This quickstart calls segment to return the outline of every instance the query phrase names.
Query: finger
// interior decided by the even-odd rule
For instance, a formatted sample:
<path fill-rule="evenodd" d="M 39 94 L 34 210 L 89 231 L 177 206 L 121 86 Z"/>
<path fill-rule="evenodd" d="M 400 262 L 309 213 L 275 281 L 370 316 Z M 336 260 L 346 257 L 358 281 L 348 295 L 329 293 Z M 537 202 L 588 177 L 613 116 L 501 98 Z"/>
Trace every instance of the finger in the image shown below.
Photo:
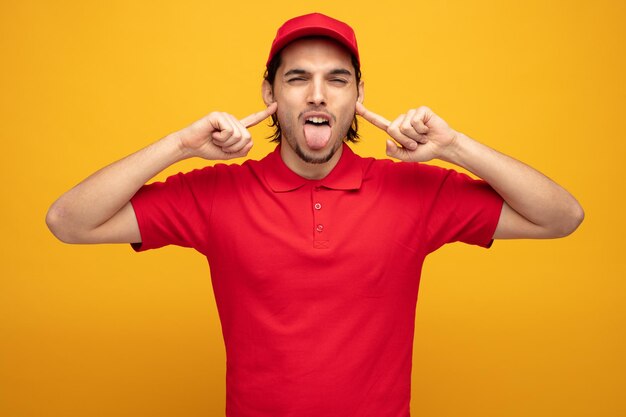
<path fill-rule="evenodd" d="M 234 131 L 234 127 L 228 117 L 226 113 L 221 112 L 216 114 L 215 121 L 217 123 L 213 123 L 216 130 L 210 134 L 213 141 L 216 145 L 220 146 L 227 140 L 231 137 Z"/>
<path fill-rule="evenodd" d="M 223 144 L 222 149 L 225 152 L 237 152 L 241 150 L 246 144 L 250 142 L 251 136 L 248 130 L 233 116 L 229 115 L 232 123 L 236 130 L 233 134 L 233 136 Z"/>
<path fill-rule="evenodd" d="M 391 157 L 394 158 L 402 160 L 403 159 L 402 155 L 403 151 L 405 154 L 407 151 L 401 147 L 400 147 L 390 139 L 387 139 L 386 144 L 386 154 Z"/>
<path fill-rule="evenodd" d="M 270 104 L 267 108 L 263 110 L 248 116 L 240 120 L 240 122 L 245 128 L 251 127 L 259 123 L 276 112 L 277 108 L 277 102 L 275 102 Z"/>
<path fill-rule="evenodd" d="M 417 142 L 412 138 L 406 135 L 401 131 L 400 127 L 406 118 L 405 114 L 399 116 L 392 122 L 387 131 L 391 137 L 397 141 L 401 145 L 405 148 L 412 150 L 415 150 L 417 147 Z"/>
<path fill-rule="evenodd" d="M 207 116 L 207 120 L 211 127 L 211 132 L 210 130 L 211 135 L 216 135 L 226 129 L 230 129 L 230 124 L 226 121 L 223 112 L 212 112 Z"/>
<path fill-rule="evenodd" d="M 413 140 L 418 142 L 422 140 L 419 134 L 414 128 L 411 123 L 411 121 L 414 117 L 417 111 L 416 109 L 409 110 L 404 118 L 400 124 L 399 127 L 400 132 Z"/>
<path fill-rule="evenodd" d="M 429 130 L 428 126 L 426 124 L 430 117 L 431 113 L 429 109 L 425 107 L 420 107 L 416 112 L 414 116 L 411 121 L 412 126 L 420 135 L 424 135 L 428 134 Z"/>
<path fill-rule="evenodd" d="M 383 117 L 365 108 L 363 104 L 357 101 L 356 106 L 356 112 L 366 120 L 382 130 L 387 131 L 392 122 Z"/>
<path fill-rule="evenodd" d="M 241 140 L 233 145 L 225 148 L 222 148 L 222 151 L 230 155 L 231 154 L 235 154 L 239 155 L 243 152 L 243 156 L 245 156 L 251 148 L 252 148 L 253 144 L 252 140 L 245 141 Z"/>
<path fill-rule="evenodd" d="M 232 128 L 232 134 L 223 141 L 219 143 L 219 146 L 223 148 L 223 149 L 241 141 L 243 134 L 242 129 L 245 129 L 235 117 L 230 114 L 225 114 L 226 117 Z"/>
<path fill-rule="evenodd" d="M 228 149 L 229 152 L 237 152 L 249 143 L 251 142 L 251 135 L 247 128 L 238 120 L 233 116 L 233 122 L 238 128 L 240 132 L 240 140 Z"/>
<path fill-rule="evenodd" d="M 401 132 L 412 139 L 421 144 L 424 144 L 428 142 L 427 136 L 428 130 L 422 122 L 419 109 L 412 109 L 407 113 L 407 117 L 405 119 L 402 123 L 400 127 Z"/>
<path fill-rule="evenodd" d="M 234 129 L 232 136 L 226 141 L 222 145 L 223 148 L 229 147 L 241 141 L 249 140 L 250 136 L 246 128 L 232 115 L 228 114 L 229 121 L 230 121 Z"/>
<path fill-rule="evenodd" d="M 231 159 L 236 158 L 245 157 L 251 149 L 253 145 L 251 141 L 250 140 L 243 148 L 238 151 L 234 152 L 224 152 L 224 156 L 223 159 Z"/>

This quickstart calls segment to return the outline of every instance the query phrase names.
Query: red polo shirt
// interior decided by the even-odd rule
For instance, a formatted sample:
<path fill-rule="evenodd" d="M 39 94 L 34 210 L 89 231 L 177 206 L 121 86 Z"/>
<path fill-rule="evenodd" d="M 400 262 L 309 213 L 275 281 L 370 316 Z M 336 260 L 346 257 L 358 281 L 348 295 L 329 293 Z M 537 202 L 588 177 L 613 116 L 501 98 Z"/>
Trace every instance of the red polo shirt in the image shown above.
<path fill-rule="evenodd" d="M 208 258 L 227 354 L 227 417 L 279 417 L 283 416 L 340 417 L 357 416 L 396 417 L 409 415 L 412 351 L 415 309 L 423 257 L 447 242 L 459 241 L 489 247 L 499 218 L 503 200 L 485 183 L 456 172 L 422 164 L 360 158 L 344 145 L 342 156 L 333 171 L 323 180 L 308 180 L 296 175 L 281 161 L 279 148 L 260 161 L 247 161 L 240 165 L 219 165 L 172 176 L 165 182 L 144 186 L 132 200 L 143 242 L 135 249 L 146 250 L 172 244 L 195 248 Z"/>

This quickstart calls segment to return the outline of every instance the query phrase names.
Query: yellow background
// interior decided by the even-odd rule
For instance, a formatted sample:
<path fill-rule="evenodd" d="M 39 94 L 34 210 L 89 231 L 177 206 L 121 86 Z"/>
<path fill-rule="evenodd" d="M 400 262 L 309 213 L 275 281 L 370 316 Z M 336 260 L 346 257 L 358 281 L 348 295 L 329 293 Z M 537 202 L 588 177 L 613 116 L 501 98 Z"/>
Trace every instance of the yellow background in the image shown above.
<path fill-rule="evenodd" d="M 477 1 L 317 2 L 155 1 L 65 2 L 3 0 L 0 4 L 0 86 L 2 203 L 0 207 L 0 417 L 104 416 L 223 416 L 225 357 L 206 261 L 194 251 L 172 247 L 135 256 L 127 245 L 69 246 L 56 241 L 43 224 L 47 208 L 60 194 L 97 169 L 217 109 L 241 117 L 263 108 L 259 89 L 266 56 L 277 27 L 288 17 L 317 10 L 349 22 L 356 29 L 361 51 L 368 107 L 390 118 L 425 103 L 458 129 L 539 169 L 572 191 L 586 209 L 586 220 L 574 235 L 558 241 L 498 241 L 490 251 L 458 244 L 446 247 L 426 260 L 417 311 L 411 409 L 415 416 L 626 416 L 626 289 L 624 197 L 626 32 L 626 9 L 624 1 Z M 383 134 L 362 122 L 363 141 L 355 147 L 361 155 L 383 156 Z M 267 126 L 252 128 L 257 143 L 250 155 L 257 159 L 273 147 L 266 143 Z M 203 165 L 201 160 L 181 162 L 165 174 Z"/>

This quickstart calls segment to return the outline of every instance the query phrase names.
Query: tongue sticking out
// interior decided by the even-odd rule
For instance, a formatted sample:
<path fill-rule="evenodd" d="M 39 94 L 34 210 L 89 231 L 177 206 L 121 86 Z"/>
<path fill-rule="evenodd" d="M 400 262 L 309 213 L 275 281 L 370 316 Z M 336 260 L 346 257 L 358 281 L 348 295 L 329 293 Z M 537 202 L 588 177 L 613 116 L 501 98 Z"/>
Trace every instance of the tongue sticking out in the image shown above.
<path fill-rule="evenodd" d="M 321 149 L 326 146 L 330 138 L 331 134 L 331 129 L 329 125 L 326 124 L 318 125 L 307 123 L 304 126 L 304 133 L 305 139 L 309 148 L 316 150 Z"/>

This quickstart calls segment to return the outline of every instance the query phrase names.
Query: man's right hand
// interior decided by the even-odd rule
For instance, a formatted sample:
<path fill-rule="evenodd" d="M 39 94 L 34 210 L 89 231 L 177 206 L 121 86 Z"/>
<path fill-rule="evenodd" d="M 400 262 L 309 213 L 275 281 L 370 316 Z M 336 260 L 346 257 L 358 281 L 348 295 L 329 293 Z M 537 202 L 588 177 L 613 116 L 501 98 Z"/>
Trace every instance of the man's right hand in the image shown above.
<path fill-rule="evenodd" d="M 212 160 L 223 160 L 245 156 L 252 147 L 251 138 L 247 128 L 257 124 L 276 112 L 277 104 L 273 103 L 264 110 L 239 120 L 226 113 L 211 113 L 187 127 L 164 138 L 96 172 L 62 195 L 51 207 L 45 220 L 53 234 L 62 241 L 70 243 L 136 243 L 141 241 L 137 220 L 130 199 L 149 179 L 169 166 L 183 159 L 196 156 Z"/>
<path fill-rule="evenodd" d="M 250 134 L 247 128 L 256 125 L 276 112 L 277 103 L 273 103 L 265 109 L 239 120 L 230 114 L 219 112 L 213 112 L 193 123 L 175 134 L 180 142 L 181 150 L 189 157 L 195 156 L 210 160 L 224 160 L 246 156 L 253 145 Z"/>

